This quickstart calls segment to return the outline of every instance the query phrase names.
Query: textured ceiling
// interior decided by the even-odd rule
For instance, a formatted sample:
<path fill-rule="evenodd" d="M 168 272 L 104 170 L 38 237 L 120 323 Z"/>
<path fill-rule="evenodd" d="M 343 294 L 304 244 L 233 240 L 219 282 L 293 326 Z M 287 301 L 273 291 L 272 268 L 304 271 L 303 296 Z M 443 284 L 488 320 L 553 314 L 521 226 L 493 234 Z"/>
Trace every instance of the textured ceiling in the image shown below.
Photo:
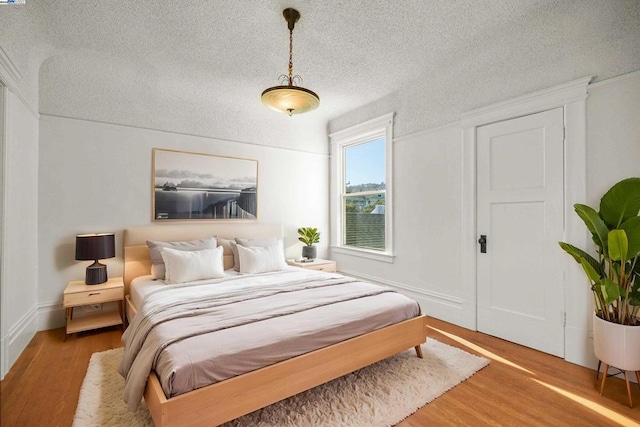
<path fill-rule="evenodd" d="M 0 9 L 0 46 L 29 64 L 48 56 L 39 72 L 39 108 L 42 113 L 133 125 L 327 153 L 326 133 L 330 120 L 334 128 L 357 117 L 364 105 L 371 112 L 391 106 L 405 115 L 404 134 L 455 119 L 459 112 L 590 74 L 604 79 L 640 68 L 640 2 L 616 0 L 567 1 L 527 0 L 388 1 L 384 0 L 348 1 L 275 0 L 183 1 L 27 0 L 27 11 Z M 319 93 L 321 101 L 320 109 L 291 119 L 266 109 L 259 102 L 260 93 L 288 69 L 288 29 L 280 11 L 286 7 L 297 7 L 302 16 L 294 31 L 294 73 L 303 77 L 305 86 Z M 28 20 L 30 34 L 21 41 L 8 31 L 20 32 L 20 20 Z M 30 49 L 28 56 L 19 50 Z"/>

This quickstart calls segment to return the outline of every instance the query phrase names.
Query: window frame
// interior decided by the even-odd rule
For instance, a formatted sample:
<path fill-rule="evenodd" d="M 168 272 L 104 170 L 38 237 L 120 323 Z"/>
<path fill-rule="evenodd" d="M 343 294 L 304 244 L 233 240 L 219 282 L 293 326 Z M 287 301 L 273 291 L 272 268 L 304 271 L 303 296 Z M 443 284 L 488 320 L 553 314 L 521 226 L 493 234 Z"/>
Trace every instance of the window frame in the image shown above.
<path fill-rule="evenodd" d="M 334 183 L 331 188 L 331 196 L 333 208 L 332 218 L 335 225 L 333 229 L 331 247 L 332 252 L 351 255 L 389 263 L 393 263 L 394 258 L 393 249 L 393 193 L 392 179 L 393 173 L 392 169 L 393 161 L 393 119 L 394 113 L 389 113 L 379 117 L 334 133 L 329 135 L 331 143 L 333 172 L 332 176 Z M 373 141 L 380 138 L 384 138 L 385 152 L 385 250 L 368 249 L 344 245 L 344 238 L 344 204 L 345 196 L 353 193 L 345 193 L 345 179 L 346 175 L 345 154 L 346 148 Z"/>

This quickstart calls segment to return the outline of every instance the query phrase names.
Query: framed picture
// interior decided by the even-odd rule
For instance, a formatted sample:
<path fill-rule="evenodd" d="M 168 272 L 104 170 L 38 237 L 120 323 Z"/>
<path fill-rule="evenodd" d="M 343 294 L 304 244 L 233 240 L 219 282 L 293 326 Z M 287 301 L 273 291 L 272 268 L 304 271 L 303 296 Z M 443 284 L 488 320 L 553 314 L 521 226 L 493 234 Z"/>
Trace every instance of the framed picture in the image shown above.
<path fill-rule="evenodd" d="M 257 180 L 258 164 L 257 160 L 246 159 L 154 148 L 153 152 L 152 199 L 153 221 L 170 220 L 257 219 Z"/>

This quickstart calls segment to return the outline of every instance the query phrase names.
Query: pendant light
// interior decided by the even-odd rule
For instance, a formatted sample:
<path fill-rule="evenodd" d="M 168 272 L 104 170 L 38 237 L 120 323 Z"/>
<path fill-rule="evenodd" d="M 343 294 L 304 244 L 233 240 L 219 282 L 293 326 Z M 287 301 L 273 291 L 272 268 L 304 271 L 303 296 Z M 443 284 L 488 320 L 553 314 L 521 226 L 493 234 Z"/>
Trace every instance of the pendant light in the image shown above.
<path fill-rule="evenodd" d="M 280 75 L 282 85 L 271 87 L 263 91 L 261 98 L 263 103 L 268 107 L 280 112 L 286 113 L 290 116 L 294 114 L 299 114 L 316 109 L 319 105 L 319 98 L 317 94 L 308 89 L 298 86 L 298 83 L 303 81 L 299 75 L 293 75 L 292 53 L 293 47 L 293 31 L 295 24 L 300 19 L 300 14 L 296 9 L 288 8 L 283 11 L 283 15 L 288 24 L 288 28 L 290 33 L 288 75 Z"/>

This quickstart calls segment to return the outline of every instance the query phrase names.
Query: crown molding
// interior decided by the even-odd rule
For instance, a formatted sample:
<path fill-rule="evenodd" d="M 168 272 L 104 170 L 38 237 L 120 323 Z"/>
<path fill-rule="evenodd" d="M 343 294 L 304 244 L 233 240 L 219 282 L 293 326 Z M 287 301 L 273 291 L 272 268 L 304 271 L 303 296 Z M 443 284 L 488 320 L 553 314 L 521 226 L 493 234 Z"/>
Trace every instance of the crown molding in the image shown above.
<path fill-rule="evenodd" d="M 6 86 L 10 92 L 16 95 L 33 115 L 37 120 L 39 116 L 37 105 L 37 99 L 34 106 L 24 95 L 20 87 L 23 82 L 23 78 L 22 75 L 4 49 L 0 45 L 0 85 Z"/>
<path fill-rule="evenodd" d="M 609 86 L 617 84 L 624 81 L 636 79 L 640 79 L 640 70 L 635 71 L 624 74 L 601 81 L 590 84 L 588 90 L 590 92 L 608 87 Z"/>
<path fill-rule="evenodd" d="M 562 84 L 521 96 L 512 99 L 476 109 L 470 111 L 465 113 L 461 116 L 461 125 L 464 128 L 487 124 L 508 118 L 512 118 L 522 115 L 530 114 L 562 106 L 568 103 L 584 99 L 588 96 L 587 87 L 589 83 L 594 77 L 593 74 L 585 77 Z"/>
<path fill-rule="evenodd" d="M 6 72 L 5 74 L 9 77 L 16 83 L 20 82 L 23 79 L 21 74 L 10 58 L 0 45 L 0 66 L 4 68 Z"/>

